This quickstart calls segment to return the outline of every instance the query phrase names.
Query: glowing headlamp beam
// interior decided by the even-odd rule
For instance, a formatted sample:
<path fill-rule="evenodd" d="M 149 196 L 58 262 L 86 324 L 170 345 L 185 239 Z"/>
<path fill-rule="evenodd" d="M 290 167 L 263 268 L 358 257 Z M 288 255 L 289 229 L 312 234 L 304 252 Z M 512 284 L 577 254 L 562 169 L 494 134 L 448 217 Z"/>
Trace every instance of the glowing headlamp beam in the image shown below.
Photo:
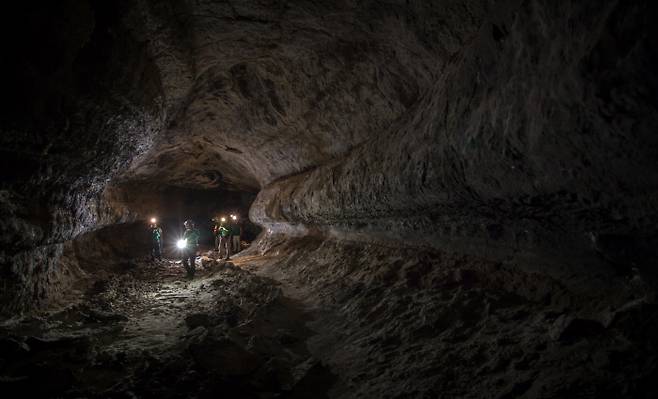
<path fill-rule="evenodd" d="M 184 239 L 179 239 L 176 244 L 177 248 L 182 249 L 186 248 L 187 244 L 187 241 Z"/>

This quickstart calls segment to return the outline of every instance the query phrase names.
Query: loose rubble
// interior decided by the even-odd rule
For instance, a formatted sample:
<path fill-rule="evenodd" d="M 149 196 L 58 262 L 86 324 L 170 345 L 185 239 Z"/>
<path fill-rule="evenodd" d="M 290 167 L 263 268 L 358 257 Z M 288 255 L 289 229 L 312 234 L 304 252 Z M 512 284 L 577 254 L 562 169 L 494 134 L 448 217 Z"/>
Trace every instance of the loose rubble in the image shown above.
<path fill-rule="evenodd" d="M 217 396 L 267 398 L 293 394 L 298 387 L 305 392 L 314 389 L 308 382 L 321 366 L 309 353 L 304 344 L 309 332 L 304 325 L 306 316 L 298 304 L 283 296 L 277 283 L 244 270 L 230 262 L 216 260 L 211 252 L 196 261 L 200 269 L 194 280 L 186 280 L 180 262 L 139 260 L 129 272 L 94 284 L 80 305 L 58 312 L 5 322 L 0 328 L 0 391 L 23 396 L 75 398 L 82 397 L 120 397 L 201 398 Z"/>

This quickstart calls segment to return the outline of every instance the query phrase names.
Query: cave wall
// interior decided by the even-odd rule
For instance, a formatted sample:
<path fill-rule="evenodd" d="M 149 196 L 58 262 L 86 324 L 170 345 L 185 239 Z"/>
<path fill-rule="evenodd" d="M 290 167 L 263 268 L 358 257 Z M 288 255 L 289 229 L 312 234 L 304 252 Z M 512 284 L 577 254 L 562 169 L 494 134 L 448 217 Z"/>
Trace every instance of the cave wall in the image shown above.
<path fill-rule="evenodd" d="M 307 343 L 312 354 L 340 375 L 331 393 L 334 397 L 440 397 L 651 397 L 656 391 L 656 280 L 655 276 L 658 163 L 656 134 L 658 93 L 655 8 L 649 1 L 436 1 L 292 2 L 118 1 L 89 0 L 18 8 L 14 31 L 27 33 L 8 46 L 9 72 L 2 76 L 12 103 L 1 109 L 0 245 L 0 313 L 4 317 L 54 304 L 79 284 L 132 267 L 131 258 L 145 255 L 145 235 L 132 239 L 154 212 L 187 219 L 190 195 L 244 205 L 258 192 L 249 217 L 265 229 L 250 251 L 265 273 L 299 291 L 305 302 L 323 310 Z M 200 202 L 201 214 L 214 212 L 212 200 Z"/>
<path fill-rule="evenodd" d="M 653 10 L 647 2 L 612 2 L 602 7 L 599 2 L 557 3 L 536 1 L 508 4 L 484 21 L 461 48 L 440 69 L 436 79 L 413 108 L 389 128 L 354 148 L 349 154 L 301 174 L 278 180 L 263 189 L 251 211 L 252 218 L 261 222 L 272 232 L 305 233 L 312 231 L 350 239 L 396 241 L 500 258 L 525 256 L 541 263 L 570 264 L 563 276 L 568 277 L 576 266 L 588 274 L 604 268 L 623 273 L 635 266 L 651 276 L 656 234 L 656 117 L 657 79 L 651 71 L 657 56 L 650 43 L 656 32 L 649 16 Z"/>
<path fill-rule="evenodd" d="M 126 168 L 135 156 L 150 146 L 153 138 L 162 127 L 165 115 L 159 73 L 149 56 L 143 41 L 132 32 L 136 16 L 129 2 L 68 1 L 55 4 L 17 4 L 6 11 L 13 18 L 3 26 L 11 40 L 4 57 L 7 69 L 2 78 L 5 96 L 9 99 L 0 110 L 1 129 L 2 173 L 0 212 L 4 221 L 0 235 L 0 263 L 3 276 L 0 280 L 2 311 L 15 311 L 32 307 L 61 291 L 65 273 L 58 265 L 63 243 L 82 233 L 115 221 L 103 219 L 105 206 L 101 194 L 106 182 Z"/>
<path fill-rule="evenodd" d="M 419 3 L 408 9 L 409 16 L 402 16 L 403 4 L 325 4 L 301 1 L 286 4 L 146 1 L 110 3 L 98 0 L 40 7 L 28 3 L 15 7 L 13 23 L 4 26 L 9 32 L 28 31 L 9 46 L 10 72 L 4 76 L 13 105 L 2 110 L 3 173 L 2 212 L 8 222 L 2 231 L 3 301 L 9 309 L 26 309 L 46 298 L 60 282 L 42 276 L 59 274 L 57 263 L 62 244 L 82 233 L 113 223 L 130 221 L 134 214 L 117 212 L 101 193 L 113 178 L 213 189 L 221 186 L 250 192 L 275 179 L 302 171 L 348 152 L 356 144 L 383 130 L 412 104 L 430 80 L 434 61 L 415 34 L 434 33 L 446 39 L 444 44 L 427 44 L 443 55 L 455 49 L 468 33 L 467 29 L 451 40 L 445 28 L 419 22 L 418 32 L 406 32 L 404 24 L 428 13 L 440 18 L 463 6 L 453 1 L 445 9 Z M 27 259 L 44 258 L 42 266 L 28 265 Z M 468 6 L 466 12 L 484 12 Z M 449 23 L 455 27 L 460 20 L 452 18 Z M 388 40 L 394 34 L 401 42 Z"/>
<path fill-rule="evenodd" d="M 353 148 L 347 155 L 264 186 L 251 209 L 251 218 L 262 223 L 265 232 L 252 251 L 272 257 L 267 273 L 307 294 L 304 299 L 324 310 L 313 326 L 318 335 L 308 342 L 312 351 L 341 376 L 330 397 L 544 397 L 653 397 L 656 391 L 656 270 L 656 98 L 657 78 L 651 71 L 658 60 L 651 43 L 656 33 L 652 21 L 657 10 L 647 2 L 529 2 L 507 3 L 479 21 L 479 29 L 438 69 L 437 78 L 413 106 L 385 131 Z"/>
<path fill-rule="evenodd" d="M 651 398 L 657 391 L 655 360 L 657 307 L 644 296 L 652 290 L 640 280 L 617 280 L 614 289 L 589 290 L 576 289 L 542 271 L 530 272 L 509 261 L 504 262 L 450 251 L 401 245 L 394 247 L 376 242 L 358 242 L 307 235 L 293 240 L 281 234 L 272 234 L 258 243 L 267 254 L 265 274 L 295 289 L 304 302 L 321 310 L 308 325 L 316 334 L 306 342 L 310 351 L 339 377 L 327 395 L 334 398 L 376 397 L 389 398 L 409 397 L 466 398 L 560 398 L 564 397 Z"/>
<path fill-rule="evenodd" d="M 107 183 L 168 185 L 198 189 L 261 190 L 250 217 L 270 234 L 318 234 L 344 240 L 373 241 L 447 249 L 494 258 L 524 258 L 526 266 L 567 277 L 575 266 L 586 276 L 592 272 L 630 274 L 635 267 L 650 278 L 656 223 L 655 110 L 657 83 L 651 69 L 657 62 L 653 47 L 655 7 L 645 1 L 574 2 L 510 1 L 496 4 L 457 0 L 437 2 L 274 2 L 75 2 L 18 10 L 16 21 L 29 34 L 9 47 L 11 73 L 5 76 L 13 104 L 2 110 L 3 175 L 1 193 L 2 286 L 7 309 L 21 309 L 44 300 L 59 282 L 57 262 L 63 243 L 102 226 L 145 217 L 137 206 L 115 198 Z"/>

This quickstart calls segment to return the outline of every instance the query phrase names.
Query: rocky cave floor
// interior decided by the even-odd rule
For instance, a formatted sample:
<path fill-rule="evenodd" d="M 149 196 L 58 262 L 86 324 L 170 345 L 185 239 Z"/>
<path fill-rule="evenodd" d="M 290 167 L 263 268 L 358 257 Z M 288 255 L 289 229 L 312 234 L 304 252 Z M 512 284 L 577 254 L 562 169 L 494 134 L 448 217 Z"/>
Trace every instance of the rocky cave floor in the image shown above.
<path fill-rule="evenodd" d="M 124 264 L 125 271 L 89 285 L 81 295 L 72 290 L 68 308 L 45 314 L 11 319 L 0 325 L 0 392 L 24 396 L 66 398 L 180 398 L 498 398 L 651 398 L 655 392 L 658 308 L 643 296 L 619 297 L 620 307 L 605 307 L 600 297 L 579 297 L 557 281 L 540 274 L 523 272 L 510 263 L 494 262 L 439 252 L 307 238 L 291 241 L 274 238 L 247 249 L 227 263 L 209 251 L 199 258 L 196 278 L 188 280 L 179 261 L 142 259 Z M 591 309 L 574 308 L 573 303 L 590 303 Z"/>
<path fill-rule="evenodd" d="M 242 269 L 249 257 L 229 262 L 218 260 L 212 251 L 197 259 L 197 273 L 193 280 L 187 280 L 180 261 L 139 259 L 128 265 L 125 273 L 94 284 L 75 305 L 56 312 L 11 320 L 0 325 L 0 388 L 2 392 L 41 397 L 215 397 L 219 394 L 229 397 L 254 398 L 281 397 L 322 397 L 333 377 L 307 350 L 304 342 L 311 332 L 304 326 L 309 316 L 300 304 L 283 295 L 280 284 Z"/>

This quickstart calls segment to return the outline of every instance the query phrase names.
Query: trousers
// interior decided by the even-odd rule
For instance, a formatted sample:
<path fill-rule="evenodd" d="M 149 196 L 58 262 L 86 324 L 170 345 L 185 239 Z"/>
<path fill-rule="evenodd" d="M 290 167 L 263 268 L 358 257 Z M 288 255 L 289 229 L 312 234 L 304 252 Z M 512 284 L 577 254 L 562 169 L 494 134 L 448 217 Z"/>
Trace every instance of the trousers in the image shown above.
<path fill-rule="evenodd" d="M 231 237 L 229 236 L 225 236 L 227 237 L 220 237 L 220 242 L 218 250 L 219 252 L 219 256 L 222 257 L 222 253 L 224 249 L 224 256 L 227 260 L 230 257 L 231 253 L 231 244 L 230 246 L 231 240 L 230 242 Z"/>
<path fill-rule="evenodd" d="M 183 260 L 182 258 L 183 265 L 187 272 L 188 276 L 193 276 L 195 272 L 195 268 L 196 250 L 191 250 L 187 249 L 183 254 Z"/>
<path fill-rule="evenodd" d="M 240 251 L 241 250 L 240 245 L 240 236 L 238 235 L 235 235 L 231 236 L 231 245 L 233 253 L 236 253 Z"/>
<path fill-rule="evenodd" d="M 152 240 L 152 249 L 151 254 L 153 259 L 161 259 L 162 255 L 161 256 L 162 250 L 161 246 L 162 248 L 161 240 L 154 240 L 156 239 Z"/>

